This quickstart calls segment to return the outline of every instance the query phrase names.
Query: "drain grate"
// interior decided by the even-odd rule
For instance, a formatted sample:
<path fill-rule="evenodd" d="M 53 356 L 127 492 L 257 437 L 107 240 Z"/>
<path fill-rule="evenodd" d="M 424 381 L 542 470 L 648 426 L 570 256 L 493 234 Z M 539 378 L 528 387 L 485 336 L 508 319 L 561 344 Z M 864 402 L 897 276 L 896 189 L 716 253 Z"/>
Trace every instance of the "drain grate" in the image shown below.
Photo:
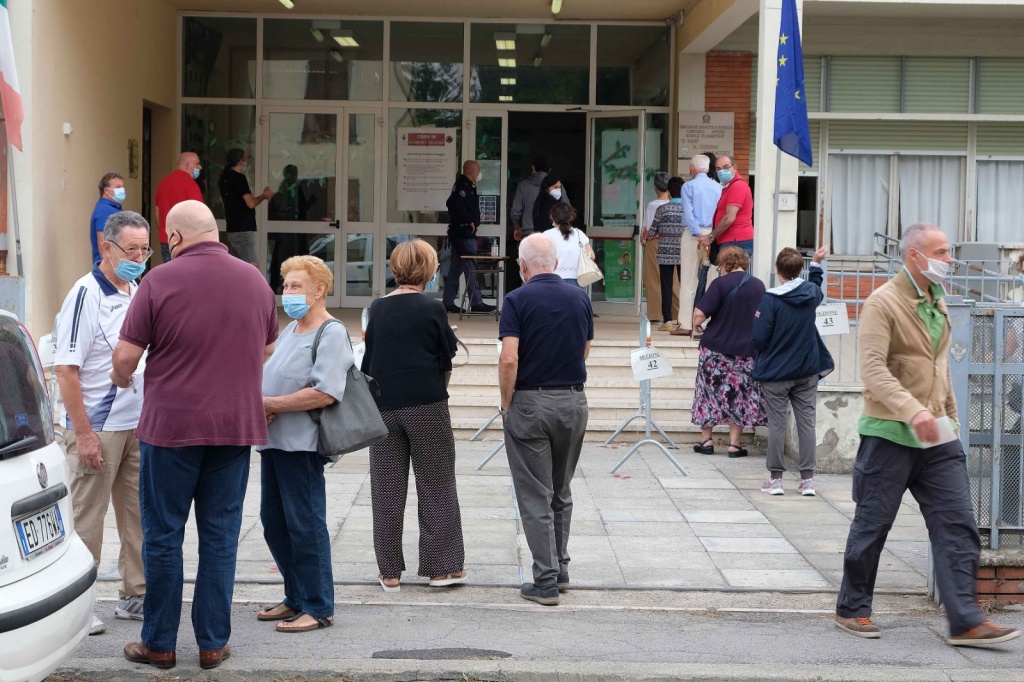
<path fill-rule="evenodd" d="M 372 659 L 439 660 L 490 660 L 507 658 L 512 657 L 510 653 L 502 651 L 472 648 L 434 648 L 430 649 L 396 650 L 377 651 L 372 654 Z"/>

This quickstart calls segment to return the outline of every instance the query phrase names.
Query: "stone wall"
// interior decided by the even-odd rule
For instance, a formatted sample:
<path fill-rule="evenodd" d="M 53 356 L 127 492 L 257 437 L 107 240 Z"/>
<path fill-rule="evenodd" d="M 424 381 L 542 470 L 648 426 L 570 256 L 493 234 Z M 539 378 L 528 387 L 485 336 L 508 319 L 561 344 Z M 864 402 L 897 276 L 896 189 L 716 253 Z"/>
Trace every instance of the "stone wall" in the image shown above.
<path fill-rule="evenodd" d="M 816 420 L 816 471 L 823 474 L 851 474 L 859 445 L 857 426 L 863 407 L 863 399 L 860 386 L 839 387 L 819 385 L 817 397 Z M 791 413 L 786 442 L 786 456 L 787 468 L 794 472 L 798 471 L 798 449 L 795 422 Z"/>

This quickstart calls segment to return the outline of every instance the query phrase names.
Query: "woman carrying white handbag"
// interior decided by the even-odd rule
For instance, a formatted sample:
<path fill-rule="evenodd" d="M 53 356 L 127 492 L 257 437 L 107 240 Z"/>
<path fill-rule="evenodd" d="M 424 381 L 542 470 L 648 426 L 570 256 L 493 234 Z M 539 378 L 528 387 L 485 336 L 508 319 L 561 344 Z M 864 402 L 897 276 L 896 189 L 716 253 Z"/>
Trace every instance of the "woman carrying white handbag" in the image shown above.
<path fill-rule="evenodd" d="M 567 283 L 585 287 L 603 278 L 602 274 L 595 262 L 595 255 L 586 234 L 571 225 L 577 214 L 570 204 L 559 203 L 550 211 L 550 218 L 553 226 L 544 232 L 554 243 L 557 255 L 556 273 Z"/>

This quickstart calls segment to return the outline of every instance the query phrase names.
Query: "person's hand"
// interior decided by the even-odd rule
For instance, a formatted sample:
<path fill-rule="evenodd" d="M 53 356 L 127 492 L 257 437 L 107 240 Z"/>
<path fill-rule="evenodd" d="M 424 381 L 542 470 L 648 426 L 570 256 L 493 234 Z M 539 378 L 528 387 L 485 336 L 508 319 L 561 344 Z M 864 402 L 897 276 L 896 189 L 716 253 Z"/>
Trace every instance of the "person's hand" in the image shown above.
<path fill-rule="evenodd" d="M 266 414 L 266 419 L 268 426 L 276 417 L 276 413 L 271 412 Z"/>
<path fill-rule="evenodd" d="M 119 388 L 126 389 L 130 387 L 134 378 L 130 376 L 126 378 L 122 377 L 116 371 L 112 369 L 109 375 L 113 384 Z"/>
<path fill-rule="evenodd" d="M 262 197 L 268 201 L 273 197 L 274 193 L 270 186 L 266 186 L 262 193 Z"/>
<path fill-rule="evenodd" d="M 271 397 L 263 397 L 263 404 L 265 413 L 268 417 L 274 414 L 278 411 L 275 403 L 275 399 Z M 268 419 L 268 424 L 270 420 L 272 419 Z"/>
<path fill-rule="evenodd" d="M 520 228 L 515 228 L 513 234 L 514 239 L 518 242 L 522 240 L 523 237 L 522 232 Z"/>
<path fill-rule="evenodd" d="M 648 240 L 648 232 L 646 228 L 642 228 L 640 232 L 640 243 L 642 246 L 646 244 Z"/>
<path fill-rule="evenodd" d="M 812 262 L 818 264 L 819 264 L 828 257 L 828 245 L 823 245 L 812 255 Z"/>
<path fill-rule="evenodd" d="M 705 250 L 709 249 L 713 238 L 707 235 L 703 235 L 698 241 L 698 249 Z"/>
<path fill-rule="evenodd" d="M 86 468 L 99 471 L 102 470 L 103 461 L 100 441 L 96 433 L 91 430 L 80 432 L 76 432 L 77 455 L 81 464 Z"/>
<path fill-rule="evenodd" d="M 922 410 L 913 417 L 910 423 L 911 427 L 919 441 L 923 444 L 928 443 L 934 443 L 938 441 L 939 437 L 937 421 L 929 410 Z"/>

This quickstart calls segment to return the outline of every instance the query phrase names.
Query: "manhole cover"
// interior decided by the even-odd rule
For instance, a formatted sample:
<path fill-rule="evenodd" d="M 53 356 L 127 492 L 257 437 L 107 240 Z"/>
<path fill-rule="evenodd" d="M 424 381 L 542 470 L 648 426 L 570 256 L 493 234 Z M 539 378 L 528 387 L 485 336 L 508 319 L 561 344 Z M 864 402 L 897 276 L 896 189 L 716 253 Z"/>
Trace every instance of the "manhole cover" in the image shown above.
<path fill-rule="evenodd" d="M 470 648 L 435 648 L 431 649 L 397 650 L 389 650 L 374 652 L 371 658 L 378 659 L 440 660 L 491 660 L 511 657 L 510 653 L 504 651 Z"/>

